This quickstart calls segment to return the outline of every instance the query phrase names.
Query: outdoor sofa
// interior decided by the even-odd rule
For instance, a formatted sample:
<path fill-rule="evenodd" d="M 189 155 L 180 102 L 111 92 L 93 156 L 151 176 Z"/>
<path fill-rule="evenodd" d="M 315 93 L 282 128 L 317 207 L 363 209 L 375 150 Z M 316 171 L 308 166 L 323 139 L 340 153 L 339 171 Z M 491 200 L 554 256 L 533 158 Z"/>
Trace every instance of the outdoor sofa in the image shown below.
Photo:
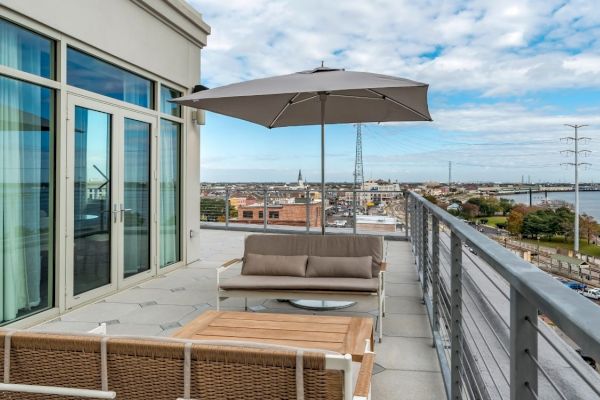
<path fill-rule="evenodd" d="M 249 342 L 196 341 L 170 338 L 111 336 L 95 334 L 71 334 L 0 330 L 0 360 L 0 373 L 4 381 L 0 385 L 0 398 L 25 400 L 60 399 L 187 400 L 191 399 L 214 400 L 238 399 L 265 400 L 297 399 L 312 400 L 363 400 L 370 398 L 370 384 L 375 353 L 366 351 L 361 363 L 353 363 L 350 355 Z"/>
<path fill-rule="evenodd" d="M 243 257 L 228 261 L 217 269 L 217 310 L 221 300 L 232 297 L 244 297 L 247 305 L 247 298 L 336 300 L 357 301 L 378 297 L 378 336 L 380 343 L 382 338 L 382 320 L 385 313 L 385 299 L 384 274 L 386 268 L 383 237 L 367 235 L 323 235 L 294 234 L 270 235 L 265 233 L 246 236 Z M 242 263 L 241 274 L 224 280 L 220 277 L 226 270 L 237 263 Z"/>

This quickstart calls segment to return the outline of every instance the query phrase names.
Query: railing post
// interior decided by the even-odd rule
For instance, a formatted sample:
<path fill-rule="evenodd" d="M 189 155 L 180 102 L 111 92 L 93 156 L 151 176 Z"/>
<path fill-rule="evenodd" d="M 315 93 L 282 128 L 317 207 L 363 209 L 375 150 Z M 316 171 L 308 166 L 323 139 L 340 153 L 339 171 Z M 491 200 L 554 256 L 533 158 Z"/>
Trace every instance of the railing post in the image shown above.
<path fill-rule="evenodd" d="M 510 400 L 534 400 L 536 397 L 531 392 L 538 394 L 538 369 L 532 358 L 538 360 L 538 347 L 537 343 L 538 335 L 536 329 L 538 319 L 536 307 L 528 301 L 511 285 L 510 294 Z"/>
<path fill-rule="evenodd" d="M 308 188 L 307 187 L 305 192 L 306 214 L 306 232 L 308 233 L 310 230 L 310 192 Z"/>
<path fill-rule="evenodd" d="M 409 233 L 409 217 L 408 212 L 409 206 L 408 191 L 404 190 L 404 202 L 405 222 L 405 238 L 408 239 Z"/>
<path fill-rule="evenodd" d="M 227 229 L 229 226 L 229 216 L 230 212 L 229 197 L 229 188 L 226 187 L 225 192 L 225 225 Z"/>
<path fill-rule="evenodd" d="M 422 260 L 421 264 L 422 272 L 422 283 L 423 299 L 425 299 L 426 294 L 428 290 L 427 273 L 428 263 L 428 247 L 429 243 L 428 238 L 428 211 L 424 204 L 422 206 L 421 229 L 421 256 Z"/>
<path fill-rule="evenodd" d="M 263 219 L 263 228 L 266 233 L 267 230 L 268 208 L 268 190 L 266 189 L 264 189 L 264 200 Z"/>
<path fill-rule="evenodd" d="M 434 333 L 439 331 L 439 219 L 434 215 L 432 215 L 432 249 L 431 270 L 432 292 L 431 304 L 432 308 L 432 330 Z M 433 335 L 433 346 L 435 346 L 435 335 Z"/>
<path fill-rule="evenodd" d="M 461 240 L 453 231 L 451 234 L 451 283 L 451 341 L 450 398 L 454 400 L 461 398 L 460 387 L 460 379 L 462 352 L 462 330 L 461 326 L 462 316 L 462 247 Z"/>
<path fill-rule="evenodd" d="M 357 232 L 357 219 L 356 212 L 357 208 L 356 206 L 357 198 L 356 187 L 353 187 L 353 230 L 353 234 L 356 234 Z"/>
<path fill-rule="evenodd" d="M 415 257 L 417 264 L 417 269 L 419 280 L 421 275 L 421 267 L 422 263 L 420 250 L 422 237 L 421 232 L 421 225 L 422 217 L 421 219 L 422 207 L 419 202 L 415 202 L 415 224 L 416 228 L 415 235 Z"/>

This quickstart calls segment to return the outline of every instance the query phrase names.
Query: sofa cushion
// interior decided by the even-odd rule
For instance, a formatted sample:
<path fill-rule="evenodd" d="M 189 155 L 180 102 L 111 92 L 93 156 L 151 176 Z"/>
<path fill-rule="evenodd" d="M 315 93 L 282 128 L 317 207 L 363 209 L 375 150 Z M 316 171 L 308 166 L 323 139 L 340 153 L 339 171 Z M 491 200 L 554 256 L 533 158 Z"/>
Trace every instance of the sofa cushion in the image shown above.
<path fill-rule="evenodd" d="M 277 276 L 239 275 L 220 282 L 220 288 L 226 290 L 297 290 L 299 291 L 306 290 L 347 291 L 354 292 L 377 293 L 379 278 L 361 279 L 363 278 L 337 278 L 317 277 L 313 278 L 299 277 Z"/>
<path fill-rule="evenodd" d="M 253 234 L 246 237 L 244 249 L 244 258 L 250 253 L 274 255 L 302 255 L 328 257 L 353 257 L 372 256 L 372 276 L 377 278 L 383 258 L 383 237 L 371 235 L 328 235 L 290 234 Z"/>
<path fill-rule="evenodd" d="M 245 257 L 241 272 L 244 275 L 259 275 L 282 276 L 304 277 L 308 258 L 306 255 L 296 255 L 292 256 L 278 255 L 268 255 L 249 253 Z"/>
<path fill-rule="evenodd" d="M 309 256 L 306 272 L 306 277 L 328 277 L 351 278 L 357 278 L 368 279 L 372 278 L 372 256 L 354 257 L 331 257 Z"/>

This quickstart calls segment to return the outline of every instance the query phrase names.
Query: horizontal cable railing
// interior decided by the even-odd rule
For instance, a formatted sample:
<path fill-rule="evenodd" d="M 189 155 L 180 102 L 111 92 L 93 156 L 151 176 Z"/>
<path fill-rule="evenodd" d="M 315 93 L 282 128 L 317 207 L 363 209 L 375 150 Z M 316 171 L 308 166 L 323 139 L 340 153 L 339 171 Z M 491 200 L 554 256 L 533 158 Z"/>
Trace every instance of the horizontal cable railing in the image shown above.
<path fill-rule="evenodd" d="M 407 239 L 405 228 L 405 192 L 401 191 L 360 190 L 333 188 L 326 190 L 326 200 L 322 202 L 320 190 L 307 188 L 276 189 L 257 187 L 242 189 L 227 186 L 217 188 L 203 187 L 201 191 L 200 206 L 201 227 L 207 228 L 288 233 L 321 233 L 321 208 L 325 203 L 326 217 L 325 233 L 348 234 L 372 234 L 383 235 L 389 239 Z"/>
<path fill-rule="evenodd" d="M 600 362 L 600 306 L 566 287 L 553 277 L 417 194 L 411 193 L 406 197 L 407 225 L 433 333 L 433 344 L 437 351 L 448 399 L 506 399 L 515 400 L 544 399 L 600 399 L 600 376 L 597 369 L 592 368 L 596 361 Z"/>

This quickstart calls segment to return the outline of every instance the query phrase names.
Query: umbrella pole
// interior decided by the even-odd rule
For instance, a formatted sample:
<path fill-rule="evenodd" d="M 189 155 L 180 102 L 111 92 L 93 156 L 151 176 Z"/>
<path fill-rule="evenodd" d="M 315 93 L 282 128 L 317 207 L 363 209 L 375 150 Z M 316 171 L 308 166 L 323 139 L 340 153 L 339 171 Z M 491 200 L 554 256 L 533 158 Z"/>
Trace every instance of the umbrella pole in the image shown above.
<path fill-rule="evenodd" d="M 321 215 L 321 234 L 325 236 L 326 211 L 325 178 L 325 129 L 324 125 L 325 117 L 325 103 L 328 96 L 324 93 L 319 93 L 321 108 L 321 202 L 322 206 Z"/>

